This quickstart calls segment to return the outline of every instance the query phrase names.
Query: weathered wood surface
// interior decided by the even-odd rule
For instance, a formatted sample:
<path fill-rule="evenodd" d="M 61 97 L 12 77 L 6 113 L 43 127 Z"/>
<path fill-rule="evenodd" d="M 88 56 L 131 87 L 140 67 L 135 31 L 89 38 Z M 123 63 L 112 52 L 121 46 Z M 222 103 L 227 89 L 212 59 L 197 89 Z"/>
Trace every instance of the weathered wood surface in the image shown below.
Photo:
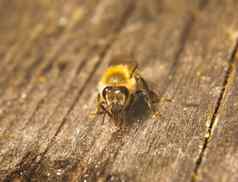
<path fill-rule="evenodd" d="M 192 1 L 178 0 L 180 1 L 152 0 L 147 1 L 109 0 L 52 1 L 45 0 L 20 2 L 14 1 L 0 1 L 0 17 L 1 21 L 0 38 L 0 152 L 0 181 L 164 181 L 209 181 L 238 181 L 237 128 L 238 117 L 237 112 L 237 51 L 238 23 L 237 14 L 238 4 L 237 0 Z M 103 124 L 100 116 L 93 120 L 88 115 L 95 107 L 96 86 L 99 77 L 112 58 L 119 53 L 132 53 L 137 61 L 145 79 L 153 82 L 160 99 L 157 109 L 160 114 L 155 118 L 149 115 L 136 115 L 128 121 L 123 129 L 118 130 L 107 117 Z"/>
<path fill-rule="evenodd" d="M 204 160 L 199 171 L 199 176 L 198 181 L 203 181 L 204 178 L 207 181 L 225 181 L 234 182 L 238 181 L 238 177 L 237 170 L 238 172 L 237 151 L 237 138 L 238 132 L 237 121 L 238 83 L 237 55 L 234 55 L 231 67 L 230 66 L 229 77 L 227 80 L 225 89 L 220 108 L 218 110 L 215 118 L 214 119 L 214 125 L 211 129 L 211 133 L 208 139 L 209 142 Z"/>

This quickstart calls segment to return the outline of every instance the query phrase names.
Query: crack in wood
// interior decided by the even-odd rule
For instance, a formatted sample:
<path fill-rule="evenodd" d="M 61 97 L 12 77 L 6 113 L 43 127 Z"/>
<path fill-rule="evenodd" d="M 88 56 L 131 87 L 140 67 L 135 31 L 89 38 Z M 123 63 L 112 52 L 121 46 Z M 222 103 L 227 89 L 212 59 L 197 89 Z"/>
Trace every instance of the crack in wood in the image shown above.
<path fill-rule="evenodd" d="M 194 168 L 192 177 L 191 182 L 196 182 L 198 173 L 199 170 L 203 161 L 204 156 L 207 149 L 207 147 L 211 138 L 212 132 L 214 128 L 214 124 L 217 118 L 217 115 L 222 104 L 224 99 L 225 93 L 226 93 L 229 81 L 232 75 L 231 76 L 233 69 L 233 65 L 235 61 L 235 57 L 238 51 L 238 39 L 237 39 L 233 49 L 232 50 L 230 54 L 230 58 L 228 60 L 228 68 L 226 72 L 225 73 L 225 77 L 222 85 L 222 89 L 218 99 L 216 103 L 215 109 L 213 113 L 212 118 L 209 125 L 207 132 L 204 138 L 205 138 L 204 141 L 203 145 L 195 164 L 195 168 Z M 207 137 L 208 136 L 210 137 Z"/>
<path fill-rule="evenodd" d="M 115 132 L 117 133 L 114 133 L 111 139 L 108 143 L 107 147 L 105 148 L 104 149 L 96 161 L 98 161 L 98 159 L 102 160 L 104 154 L 108 152 L 111 148 L 111 147 L 116 147 L 115 153 L 104 161 L 100 167 L 100 176 L 103 176 L 105 172 L 109 166 L 109 165 L 112 166 L 120 150 L 124 145 L 123 139 L 126 133 L 121 133 Z M 180 43 L 181 46 L 180 46 L 178 50 L 175 54 L 175 60 L 173 66 L 171 67 L 171 71 L 169 75 L 173 74 L 172 75 L 172 78 L 176 73 L 177 64 L 179 63 L 180 56 L 182 53 L 185 47 L 187 41 L 188 35 L 191 31 L 191 29 L 195 19 L 194 15 L 191 12 L 190 16 L 185 24 L 184 28 L 181 34 Z M 199 5 L 198 4 L 198 9 L 203 9 L 206 5 L 206 1 L 201 1 Z M 93 171 L 90 166 L 93 164 L 91 164 L 85 173 L 88 175 L 94 175 L 92 174 L 96 171 Z M 156 138 L 154 138 L 150 145 L 148 152 L 149 150 L 150 152 L 151 145 L 152 147 L 155 139 Z M 169 84 L 167 84 L 167 86 L 164 91 L 163 93 L 165 93 L 167 88 L 169 87 Z M 115 146 L 113 141 L 117 141 L 117 145 Z M 135 133 L 137 132 L 136 130 Z"/>
<path fill-rule="evenodd" d="M 60 119 L 54 120 L 58 122 L 51 133 L 42 137 L 47 137 L 47 142 L 41 150 L 33 149 L 33 152 L 24 152 L 19 160 L 20 162 L 13 171 L 10 171 L 5 181 L 10 181 L 16 177 L 20 177 L 20 174 L 27 181 L 31 180 L 30 178 L 38 172 L 40 172 L 41 165 L 44 165 L 44 160 L 47 160 L 49 152 L 51 153 L 52 146 L 60 136 L 69 122 L 68 118 L 77 107 L 81 98 L 83 98 L 89 86 L 92 85 L 87 83 L 92 82 L 95 71 L 99 71 L 102 65 L 104 65 L 106 55 L 112 50 L 112 45 L 114 45 L 129 18 L 132 12 L 130 8 L 127 9 L 120 16 L 120 20 L 114 24 L 111 37 L 101 48 L 91 55 L 89 54 L 94 51 L 94 47 L 87 47 L 87 52 L 80 61 L 81 61 L 73 71 L 74 71 L 67 83 L 67 87 L 63 89 L 63 93 L 57 96 L 57 101 L 52 110 L 44 121 L 47 122 L 53 119 L 55 119 L 59 110 L 65 104 L 60 98 L 66 97 L 72 93 L 70 89 L 74 87 L 73 81 L 80 81 L 81 75 L 78 77 L 87 62 L 87 58 L 91 58 L 95 56 L 97 59 L 89 66 L 90 70 L 81 82 L 80 87 L 74 88 L 73 97 L 70 98 L 70 104 L 66 105 L 67 109 L 61 115 Z M 221 75 L 221 82 L 219 82 L 219 89 L 215 99 L 213 102 L 211 114 L 208 121 L 209 126 L 205 127 L 199 139 L 202 148 L 197 148 L 196 145 L 194 149 L 196 152 L 195 159 L 191 164 L 190 171 L 188 175 L 188 181 L 195 182 L 198 180 L 197 176 L 203 168 L 203 164 L 206 159 L 206 154 L 209 149 L 210 151 L 210 141 L 211 135 L 214 139 L 213 129 L 217 127 L 215 124 L 227 93 L 234 68 L 234 57 L 238 50 L 238 39 L 230 47 L 228 55 L 228 58 Z M 70 171 L 75 174 L 76 178 L 85 173 L 80 169 L 86 169 L 86 174 L 98 175 L 93 173 L 98 172 L 102 175 L 110 175 L 111 169 L 114 165 L 118 155 L 123 150 L 121 149 L 125 144 L 124 139 L 131 134 L 138 133 L 138 128 L 130 128 L 128 131 L 118 132 L 112 134 L 107 144 L 92 163 L 89 162 L 88 167 L 81 166 L 81 159 L 86 159 L 85 155 L 80 153 L 82 157 L 76 161 L 76 167 Z M 192 29 L 197 20 L 195 15 L 188 12 L 181 27 L 178 39 L 179 44 L 173 54 L 171 63 L 174 63 L 169 67 L 168 72 L 171 77 L 165 79 L 169 83 L 161 88 L 163 96 L 172 83 L 176 75 L 179 71 L 177 67 L 181 64 L 181 53 L 182 55 L 187 47 L 188 36 L 190 37 Z M 46 93 L 38 99 L 34 108 L 32 111 L 24 121 L 23 129 L 28 127 L 28 123 L 36 117 L 38 111 L 47 110 L 48 107 L 42 106 L 43 102 L 53 94 L 55 89 L 59 91 L 60 87 L 56 87 L 52 81 L 49 85 L 45 85 Z M 34 70 L 24 69 L 29 71 L 28 75 L 31 76 L 30 71 L 39 74 L 49 65 L 53 54 L 58 54 L 53 50 L 50 57 L 47 57 L 47 60 L 45 64 L 35 66 Z M 156 143 L 156 137 L 152 136 L 151 140 L 148 143 L 148 152 L 146 149 L 146 153 L 152 152 L 152 148 Z M 24 84 L 27 86 L 29 94 L 33 95 L 32 91 L 36 85 L 32 82 L 28 85 Z M 199 0 L 200 4 L 196 9 L 203 9 L 208 2 L 204 0 Z M 38 130 L 40 134 L 51 128 L 45 124 Z M 91 142 L 88 148 L 85 150 L 93 150 L 94 143 Z M 60 41 L 62 48 L 58 47 L 61 51 L 66 40 L 66 39 Z M 86 130 L 90 132 L 92 127 L 96 126 L 95 124 L 91 124 Z M 149 159 L 146 167 L 153 165 L 152 160 Z M 198 107 L 192 103 L 191 105 L 186 105 L 186 107 Z M 98 168 L 94 166 L 94 161 L 98 165 L 102 161 Z M 188 83 L 192 82 L 192 78 L 188 79 Z M 36 75 L 34 74 L 31 79 L 35 79 Z M 153 122 L 150 126 L 156 126 Z M 47 71 L 51 72 L 51 67 Z M 189 72 L 189 76 L 194 72 Z M 173 95 L 177 95 L 176 91 Z M 34 137 L 34 141 L 38 140 Z M 61 80 L 56 83 L 61 83 Z M 17 147 L 20 147 L 19 142 Z M 204 136 L 203 132 L 207 134 Z M 19 82 L 20 83 L 25 80 Z"/>
<path fill-rule="evenodd" d="M 162 97 L 161 95 L 160 100 L 169 87 L 170 84 L 174 77 L 175 74 L 176 76 L 176 71 L 178 67 L 177 65 L 179 64 L 180 57 L 182 54 L 186 45 L 189 35 L 191 32 L 191 30 L 195 21 L 195 18 L 193 13 L 190 13 L 190 15 L 187 21 L 181 34 L 181 37 L 179 41 L 180 42 L 180 46 L 178 50 L 175 54 L 174 58 L 175 60 L 171 68 L 169 75 L 170 75 L 170 79 L 168 79 L 168 84 L 166 84 L 166 89 L 165 87 L 162 93 Z M 201 10 L 206 7 L 207 1 L 201 0 L 203 1 L 200 1 L 198 6 L 198 10 Z M 156 138 L 156 136 L 149 145 L 149 147 L 148 151 L 150 151 L 153 145 Z M 162 100 L 157 101 L 160 103 L 161 101 Z M 149 162 L 149 163 L 150 164 L 152 161 Z"/>

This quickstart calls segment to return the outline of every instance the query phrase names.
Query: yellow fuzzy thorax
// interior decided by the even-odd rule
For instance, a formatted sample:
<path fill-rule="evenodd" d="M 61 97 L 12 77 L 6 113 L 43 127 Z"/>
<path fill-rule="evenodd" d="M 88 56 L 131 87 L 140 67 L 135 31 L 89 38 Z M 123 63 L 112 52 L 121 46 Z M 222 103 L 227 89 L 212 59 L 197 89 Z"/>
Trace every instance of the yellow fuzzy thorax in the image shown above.
<path fill-rule="evenodd" d="M 119 64 L 121 65 L 115 65 L 108 68 L 103 75 L 99 83 L 99 87 L 110 86 L 125 86 L 130 92 L 134 92 L 136 88 L 136 81 L 134 77 L 132 76 L 131 78 L 131 69 L 128 67 L 130 66 Z"/>

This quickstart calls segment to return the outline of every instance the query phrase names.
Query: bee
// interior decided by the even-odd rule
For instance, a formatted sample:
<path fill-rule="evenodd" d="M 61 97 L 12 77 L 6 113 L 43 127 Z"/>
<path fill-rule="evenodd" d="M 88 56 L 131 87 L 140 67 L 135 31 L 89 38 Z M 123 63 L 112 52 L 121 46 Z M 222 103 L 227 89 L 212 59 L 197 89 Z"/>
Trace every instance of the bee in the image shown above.
<path fill-rule="evenodd" d="M 98 89 L 96 114 L 106 114 L 110 116 L 115 121 L 121 120 L 121 116 L 125 115 L 128 111 L 135 101 L 137 95 L 142 93 L 147 104 L 150 110 L 154 111 L 153 101 L 152 97 L 152 93 L 155 95 L 149 88 L 146 81 L 143 79 L 138 70 L 138 66 L 136 62 L 127 59 L 122 57 L 116 57 L 111 63 L 104 73 L 99 81 L 98 85 Z"/>

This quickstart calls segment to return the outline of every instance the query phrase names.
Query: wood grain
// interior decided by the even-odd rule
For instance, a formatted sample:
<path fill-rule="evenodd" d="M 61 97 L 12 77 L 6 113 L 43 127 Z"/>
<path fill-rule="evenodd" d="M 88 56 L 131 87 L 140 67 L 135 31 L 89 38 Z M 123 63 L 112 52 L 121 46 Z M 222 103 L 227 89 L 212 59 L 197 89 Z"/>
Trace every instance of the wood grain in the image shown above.
<path fill-rule="evenodd" d="M 63 114 L 63 118 L 75 101 L 68 98 L 70 101 L 69 105 L 62 110 L 56 110 L 62 98 L 69 94 L 75 96 L 79 95 L 79 91 L 84 88 L 84 84 L 90 76 L 89 73 L 95 69 L 99 63 L 96 59 L 89 61 L 92 50 L 100 56 L 107 48 L 110 42 L 120 27 L 124 20 L 124 16 L 127 15 L 127 9 L 122 9 L 116 10 L 114 14 L 106 17 L 102 10 L 124 5 L 130 5 L 130 3 L 124 2 L 114 2 L 106 1 L 100 3 L 97 8 L 91 3 L 87 3 L 89 8 L 93 9 L 91 16 L 87 16 L 88 21 L 85 21 L 84 25 L 78 24 L 79 31 L 73 35 L 72 32 L 64 33 L 63 37 L 57 40 L 56 47 L 52 47 L 53 51 L 48 53 L 44 64 L 39 65 L 34 73 L 34 77 L 30 81 L 24 88 L 22 92 L 24 96 L 19 98 L 9 110 L 4 112 L 10 112 L 4 115 L 1 121 L 1 137 L 3 142 L 1 146 L 1 164 L 3 177 L 9 174 L 14 174 L 25 161 L 32 160 L 45 151 L 51 139 L 50 138 L 54 136 L 61 124 L 58 119 L 55 125 L 47 127 L 51 130 L 47 133 L 46 141 L 40 144 L 40 149 L 37 143 L 40 136 L 43 139 L 38 130 L 43 130 L 51 117 L 59 112 Z M 60 68 L 65 64 L 67 65 L 63 72 Z M 111 29 L 103 29 L 110 23 Z M 66 49 L 66 44 L 73 45 L 70 48 Z M 76 27 L 71 25 L 72 30 L 77 31 Z M 59 60 L 53 64 L 49 62 Z M 87 5 L 84 10 L 88 12 Z M 79 43 L 77 37 L 81 38 Z M 57 55 L 62 52 L 64 55 Z M 82 71 L 81 76 L 77 75 Z M 34 152 L 33 156 L 29 155 Z M 79 81 L 79 85 L 75 85 Z"/>
<path fill-rule="evenodd" d="M 227 181 L 234 182 L 238 180 L 237 170 L 238 172 L 237 163 L 238 165 L 237 149 L 237 138 L 238 134 L 237 125 L 237 89 L 237 58 L 234 58 L 236 62 L 232 65 L 232 69 L 229 75 L 228 82 L 226 86 L 221 105 L 216 115 L 211 133 L 210 133 L 208 145 L 206 150 L 205 155 L 197 176 L 196 177 L 198 181 L 221 182 Z"/>
<path fill-rule="evenodd" d="M 110 171 L 118 153 L 126 150 L 130 141 L 134 142 L 135 136 L 139 138 L 139 133 L 144 131 L 145 127 L 142 122 L 132 122 L 132 125 L 124 131 L 117 131 L 112 122 L 105 121 L 103 126 L 101 123 L 102 118 L 96 121 L 89 121 L 87 109 L 84 112 L 81 108 L 85 106 L 89 111 L 95 107 L 94 100 L 88 101 L 90 103 L 85 105 L 88 99 L 93 96 L 94 92 L 89 93 L 85 91 L 82 95 L 79 101 L 69 115 L 67 121 L 57 136 L 53 145 L 46 154 L 44 159 L 35 174 L 39 174 L 39 171 L 44 171 L 45 174 L 50 173 L 54 178 L 59 171 L 59 178 L 65 177 L 72 181 L 83 180 L 93 181 L 97 179 L 105 180 L 107 178 L 124 178 L 129 180 L 138 180 L 141 172 L 137 171 L 138 175 L 136 179 L 132 176 L 135 172 L 131 169 L 129 174 L 124 172 L 117 172 Z M 110 63 L 110 58 L 117 54 L 119 50 L 124 53 L 127 52 L 135 51 L 134 55 L 138 55 L 136 59 L 143 69 L 144 75 L 149 75 L 145 78 L 155 81 L 161 81 L 160 86 L 157 91 L 163 93 L 169 80 L 169 75 L 174 72 L 174 64 L 184 45 L 184 37 L 187 33 L 187 30 L 191 23 L 191 14 L 189 10 L 176 12 L 172 10 L 168 11 L 168 7 L 164 5 L 164 10 L 160 18 L 153 20 L 153 16 L 147 12 L 147 17 L 143 14 L 148 10 L 143 1 L 141 1 L 128 23 L 106 57 L 105 61 Z M 95 90 L 95 86 L 97 82 L 98 75 L 103 72 L 104 64 L 94 75 L 91 82 L 89 82 L 85 90 Z M 150 75 L 155 71 L 149 69 L 153 68 L 161 71 L 154 75 Z M 140 21 L 140 16 L 147 18 L 149 22 Z M 147 150 L 142 147 L 135 146 L 136 150 Z M 173 23 L 171 25 L 166 22 L 169 17 Z M 144 121 L 152 129 L 153 127 L 152 123 Z M 127 149 L 134 153 L 133 149 Z M 159 16 L 161 12 L 157 11 Z M 180 15 L 179 22 L 177 18 Z"/>
<path fill-rule="evenodd" d="M 221 97 L 220 106 L 217 110 L 216 114 L 209 133 L 207 137 L 207 146 L 204 153 L 204 158 L 198 171 L 198 175 L 196 177 L 197 181 L 222 182 L 226 181 L 233 182 L 237 181 L 238 177 L 237 173 L 238 169 L 237 164 L 238 164 L 237 149 L 237 138 L 238 134 L 237 123 L 237 100 L 238 92 L 237 84 L 238 86 L 237 77 L 238 71 L 237 66 L 238 62 L 237 61 L 237 45 L 233 52 L 230 62 L 230 66 L 227 72 L 227 75 L 223 90 L 224 89 L 223 93 Z"/>
<path fill-rule="evenodd" d="M 196 1 L 148 0 L 127 1 L 105 0 L 98 1 L 90 0 L 50 2 L 46 0 L 33 2 L 29 0 L 20 3 L 16 0 L 9 3 L 0 2 L 0 20 L 2 20 L 0 57 L 0 181 L 161 181 L 165 182 L 180 181 L 186 182 L 207 181 L 237 181 L 237 121 L 236 107 L 237 99 L 237 40 L 238 21 L 236 17 L 238 4 L 235 0 Z M 103 117 L 99 116 L 93 119 L 89 113 L 95 109 L 96 86 L 99 78 L 110 61 L 119 54 L 132 55 L 137 62 L 142 75 L 159 97 L 159 101 L 156 106 L 157 114 L 153 117 L 143 101 L 130 110 L 130 116 L 119 130 L 107 116 L 103 122 Z"/>

